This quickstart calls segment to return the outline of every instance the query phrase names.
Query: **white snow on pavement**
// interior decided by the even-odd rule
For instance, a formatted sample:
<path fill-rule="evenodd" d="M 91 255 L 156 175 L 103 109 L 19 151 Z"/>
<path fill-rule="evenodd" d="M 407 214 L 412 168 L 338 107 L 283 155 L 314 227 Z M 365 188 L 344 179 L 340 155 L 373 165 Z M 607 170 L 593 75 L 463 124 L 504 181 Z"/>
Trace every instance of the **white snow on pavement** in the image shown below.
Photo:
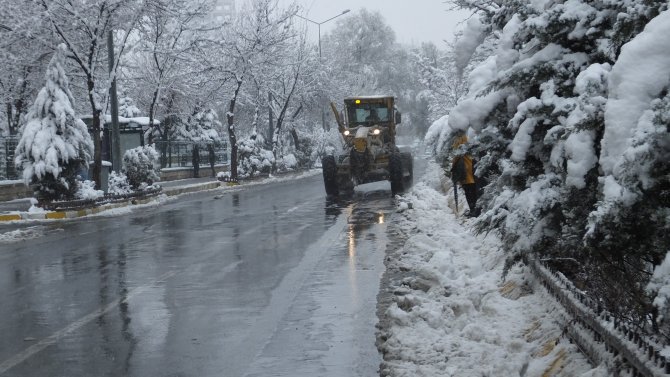
<path fill-rule="evenodd" d="M 439 186 L 441 170 L 433 164 L 428 170 L 429 180 L 416 184 L 412 191 L 402 198 L 403 203 L 411 202 L 411 210 L 406 204 L 398 207 L 402 212 L 393 225 L 408 237 L 403 246 L 387 255 L 387 273 L 398 275 L 390 280 L 394 294 L 393 301 L 384 314 L 389 324 L 382 332 L 380 349 L 384 355 L 381 376 L 607 376 L 605 369 L 594 369 L 569 341 L 561 335 L 562 329 L 557 321 L 560 310 L 542 288 L 537 286 L 526 268 L 519 266 L 512 268 L 505 280 L 502 279 L 505 259 L 499 240 L 494 234 L 476 235 L 473 231 L 473 221 L 456 218 Z"/>
<path fill-rule="evenodd" d="M 33 226 L 28 228 L 16 229 L 11 231 L 0 233 L 0 244 L 9 244 L 31 239 L 38 238 L 44 236 L 48 232 L 62 231 L 62 229 L 56 229 L 48 230 L 43 226 Z"/>

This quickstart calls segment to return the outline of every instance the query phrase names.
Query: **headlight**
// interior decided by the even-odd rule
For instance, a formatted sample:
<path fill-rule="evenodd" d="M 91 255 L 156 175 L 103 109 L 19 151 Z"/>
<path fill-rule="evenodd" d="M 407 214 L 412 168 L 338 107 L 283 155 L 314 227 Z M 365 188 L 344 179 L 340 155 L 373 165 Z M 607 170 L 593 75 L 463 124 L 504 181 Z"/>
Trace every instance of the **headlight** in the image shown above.
<path fill-rule="evenodd" d="M 348 136 L 350 135 L 350 131 L 348 130 L 346 130 L 343 132 L 344 136 Z"/>
<path fill-rule="evenodd" d="M 380 130 L 378 129 L 374 129 L 372 133 L 374 134 L 372 135 L 378 135 L 380 134 Z"/>

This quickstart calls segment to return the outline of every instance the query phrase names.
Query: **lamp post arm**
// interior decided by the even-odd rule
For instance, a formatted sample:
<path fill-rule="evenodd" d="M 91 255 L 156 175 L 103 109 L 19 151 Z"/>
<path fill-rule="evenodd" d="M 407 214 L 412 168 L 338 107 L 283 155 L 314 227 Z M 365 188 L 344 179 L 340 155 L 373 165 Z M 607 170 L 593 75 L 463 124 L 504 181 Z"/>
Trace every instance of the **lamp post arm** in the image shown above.
<path fill-rule="evenodd" d="M 299 15 L 297 14 L 295 14 L 295 16 L 302 19 L 313 23 L 319 25 L 319 23 L 310 19 L 307 18 Z"/>
<path fill-rule="evenodd" d="M 326 20 L 321 22 L 320 24 L 322 24 L 332 20 L 349 12 L 351 10 L 347 9 L 341 13 Z"/>

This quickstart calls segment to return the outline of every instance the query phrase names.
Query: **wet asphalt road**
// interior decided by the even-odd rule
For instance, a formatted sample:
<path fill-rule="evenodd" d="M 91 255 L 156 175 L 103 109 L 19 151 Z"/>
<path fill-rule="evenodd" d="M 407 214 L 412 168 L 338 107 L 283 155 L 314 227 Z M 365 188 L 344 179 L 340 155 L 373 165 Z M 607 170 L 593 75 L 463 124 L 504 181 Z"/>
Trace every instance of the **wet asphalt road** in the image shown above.
<path fill-rule="evenodd" d="M 0 376 L 375 376 L 380 360 L 374 345 L 375 303 L 383 267 L 383 254 L 387 240 L 385 223 L 395 207 L 387 189 L 358 192 L 353 201 L 333 202 L 326 200 L 320 175 L 297 180 L 250 187 L 237 191 L 199 193 L 123 215 L 23 226 L 23 231 L 36 237 L 0 246 Z"/>

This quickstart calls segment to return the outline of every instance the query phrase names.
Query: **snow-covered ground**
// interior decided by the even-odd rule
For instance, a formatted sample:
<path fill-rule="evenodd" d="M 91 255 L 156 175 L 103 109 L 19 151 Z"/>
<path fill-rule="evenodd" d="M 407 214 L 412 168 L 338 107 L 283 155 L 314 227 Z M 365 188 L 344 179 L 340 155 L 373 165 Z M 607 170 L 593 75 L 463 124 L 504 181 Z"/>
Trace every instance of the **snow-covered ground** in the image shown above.
<path fill-rule="evenodd" d="M 399 208 L 401 212 L 389 227 L 390 232 L 400 234 L 404 241 L 388 251 L 386 259 L 389 302 L 380 312 L 379 346 L 384 356 L 381 372 L 383 376 L 607 376 L 605 368 L 593 368 L 582 354 L 562 334 L 563 329 L 559 319 L 560 308 L 523 266 L 514 266 L 503 280 L 505 257 L 495 234 L 478 235 L 473 232 L 473 220 L 455 216 L 451 192 L 443 193 L 440 168 L 432 163 L 423 180 L 402 198 Z"/>

